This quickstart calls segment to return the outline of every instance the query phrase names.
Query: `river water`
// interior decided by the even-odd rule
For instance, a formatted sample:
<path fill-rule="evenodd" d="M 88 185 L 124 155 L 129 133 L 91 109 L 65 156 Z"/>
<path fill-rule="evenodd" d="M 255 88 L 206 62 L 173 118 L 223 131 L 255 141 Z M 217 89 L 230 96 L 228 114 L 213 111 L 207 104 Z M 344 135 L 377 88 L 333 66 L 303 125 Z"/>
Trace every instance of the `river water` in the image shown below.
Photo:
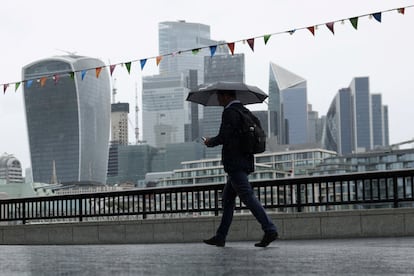
<path fill-rule="evenodd" d="M 414 237 L 404 238 L 346 239 L 336 240 L 314 240 L 276 241 L 267 248 L 257 248 L 253 246 L 254 242 L 229 242 L 224 249 L 199 243 L 165 244 L 56 246 L 0 246 L 0 275 L 155 275 L 253 275 L 257 276 L 266 275 L 414 275 Z"/>

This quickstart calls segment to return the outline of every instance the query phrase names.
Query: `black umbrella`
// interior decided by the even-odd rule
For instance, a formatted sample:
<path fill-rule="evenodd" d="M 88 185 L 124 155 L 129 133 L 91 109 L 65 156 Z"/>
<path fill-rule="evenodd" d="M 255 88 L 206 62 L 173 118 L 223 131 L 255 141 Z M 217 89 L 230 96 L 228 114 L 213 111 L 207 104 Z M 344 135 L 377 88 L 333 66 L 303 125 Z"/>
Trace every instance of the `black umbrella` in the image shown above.
<path fill-rule="evenodd" d="M 255 86 L 248 85 L 244 83 L 240 82 L 228 82 L 220 81 L 215 83 L 200 85 L 197 90 L 189 92 L 186 100 L 207 106 L 219 106 L 219 103 L 217 99 L 217 93 L 225 91 L 235 91 L 236 95 L 236 99 L 240 100 L 241 104 L 250 104 L 261 103 L 268 97 L 262 90 Z"/>

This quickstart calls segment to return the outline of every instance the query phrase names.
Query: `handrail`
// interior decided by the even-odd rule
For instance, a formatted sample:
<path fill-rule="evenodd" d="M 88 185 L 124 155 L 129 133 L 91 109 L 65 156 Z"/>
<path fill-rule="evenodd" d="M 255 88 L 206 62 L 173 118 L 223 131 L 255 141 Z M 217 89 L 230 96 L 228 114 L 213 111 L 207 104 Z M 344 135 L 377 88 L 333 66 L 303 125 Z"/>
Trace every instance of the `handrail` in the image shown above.
<path fill-rule="evenodd" d="M 119 191 L 22 198 L 4 199 L 0 200 L 0 221 L 28 223 L 96 220 L 101 219 L 145 219 L 151 217 L 156 218 L 160 216 L 219 215 L 221 208 L 221 194 L 224 184 L 209 184 L 207 185 L 193 185 L 139 189 Z M 296 177 L 252 182 L 255 191 L 265 208 L 272 212 L 288 212 L 319 211 L 335 209 L 347 209 L 380 207 L 391 207 L 395 208 L 412 205 L 414 201 L 413 193 L 414 189 L 414 169 L 382 171 L 320 176 Z M 245 206 L 238 200 L 236 210 L 244 210 Z"/>

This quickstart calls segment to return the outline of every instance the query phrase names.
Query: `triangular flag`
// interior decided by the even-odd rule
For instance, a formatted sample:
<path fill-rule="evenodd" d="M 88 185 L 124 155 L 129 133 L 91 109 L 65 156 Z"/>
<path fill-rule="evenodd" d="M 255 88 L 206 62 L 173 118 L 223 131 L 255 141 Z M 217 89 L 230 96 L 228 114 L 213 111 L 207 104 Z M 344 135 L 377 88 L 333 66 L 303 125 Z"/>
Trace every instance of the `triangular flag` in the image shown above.
<path fill-rule="evenodd" d="M 405 8 L 399 8 L 398 11 L 398 13 L 404 14 L 405 12 Z"/>
<path fill-rule="evenodd" d="M 334 34 L 334 22 L 328 22 L 330 23 L 326 23 L 326 25 L 330 31 Z"/>
<path fill-rule="evenodd" d="M 372 14 L 373 17 L 379 22 L 381 22 L 381 12 L 376 13 Z"/>
<path fill-rule="evenodd" d="M 113 73 L 115 69 L 116 65 L 110 65 L 110 75 L 112 76 Z"/>
<path fill-rule="evenodd" d="M 264 41 L 265 45 L 266 45 L 271 36 L 272 35 L 264 35 Z"/>
<path fill-rule="evenodd" d="M 56 85 L 58 82 L 60 78 L 61 77 L 57 74 L 54 74 L 53 76 L 54 84 Z"/>
<path fill-rule="evenodd" d="M 356 31 L 357 29 L 358 21 L 358 17 L 354 17 L 349 19 L 352 25 L 355 29 Z"/>
<path fill-rule="evenodd" d="M 295 33 L 296 29 L 295 29 L 288 31 L 289 34 L 292 35 Z"/>
<path fill-rule="evenodd" d="M 81 79 L 83 80 L 87 72 L 87 70 L 82 70 L 81 73 Z"/>
<path fill-rule="evenodd" d="M 41 87 L 44 87 L 45 83 L 46 83 L 47 77 L 43 77 L 40 79 L 40 83 Z"/>
<path fill-rule="evenodd" d="M 130 74 L 131 62 L 126 62 L 128 63 L 124 63 L 126 67 L 129 74 Z"/>
<path fill-rule="evenodd" d="M 234 53 L 235 43 L 233 42 L 231 43 L 227 43 L 227 45 L 230 50 L 232 55 L 234 55 Z"/>
<path fill-rule="evenodd" d="M 33 83 L 33 80 L 28 80 L 26 83 L 26 87 L 29 88 L 30 88 Z"/>
<path fill-rule="evenodd" d="M 200 48 L 196 48 L 198 49 L 192 49 L 192 54 L 196 55 L 196 53 L 197 55 L 200 50 Z"/>
<path fill-rule="evenodd" d="M 208 47 L 210 48 L 210 52 L 212 58 L 213 57 L 216 51 L 217 47 L 216 45 Z"/>
<path fill-rule="evenodd" d="M 3 85 L 4 87 L 4 94 L 5 94 L 7 87 L 8 89 L 9 84 L 5 84 Z"/>
<path fill-rule="evenodd" d="M 15 84 L 15 93 L 19 87 L 21 83 L 22 82 L 18 82 L 16 83 Z"/>
<path fill-rule="evenodd" d="M 70 78 L 74 80 L 75 74 L 74 72 L 70 72 L 69 75 L 70 73 Z"/>
<path fill-rule="evenodd" d="M 158 66 L 161 60 L 162 60 L 162 56 L 160 55 L 161 56 L 157 56 L 156 59 L 156 65 Z"/>
<path fill-rule="evenodd" d="M 147 59 L 141 59 L 140 62 L 141 69 L 142 71 L 147 61 Z"/>
<path fill-rule="evenodd" d="M 98 67 L 94 70 L 96 70 L 95 74 L 96 72 L 96 78 L 98 78 L 101 72 L 102 68 L 103 67 Z"/>
<path fill-rule="evenodd" d="M 309 27 L 306 28 L 309 30 L 314 36 L 315 34 L 315 27 L 313 26 Z"/>
<path fill-rule="evenodd" d="M 254 53 L 254 38 L 250 38 L 252 39 L 247 39 L 247 42 L 250 47 Z"/>

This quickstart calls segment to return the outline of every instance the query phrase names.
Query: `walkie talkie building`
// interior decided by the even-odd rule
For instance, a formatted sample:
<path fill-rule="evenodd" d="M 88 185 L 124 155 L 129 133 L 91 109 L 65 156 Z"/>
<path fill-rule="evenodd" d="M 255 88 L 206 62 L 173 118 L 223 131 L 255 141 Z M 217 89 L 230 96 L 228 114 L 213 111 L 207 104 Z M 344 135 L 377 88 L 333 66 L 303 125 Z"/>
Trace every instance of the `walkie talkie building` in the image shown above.
<path fill-rule="evenodd" d="M 50 183 L 52 178 L 62 183 L 67 182 L 94 182 L 105 183 L 108 159 L 110 124 L 110 82 L 108 72 L 103 62 L 94 58 L 72 55 L 48 58 L 26 65 L 23 69 L 24 86 L 23 90 L 33 178 L 34 182 Z M 98 77 L 95 68 L 103 67 Z"/>

